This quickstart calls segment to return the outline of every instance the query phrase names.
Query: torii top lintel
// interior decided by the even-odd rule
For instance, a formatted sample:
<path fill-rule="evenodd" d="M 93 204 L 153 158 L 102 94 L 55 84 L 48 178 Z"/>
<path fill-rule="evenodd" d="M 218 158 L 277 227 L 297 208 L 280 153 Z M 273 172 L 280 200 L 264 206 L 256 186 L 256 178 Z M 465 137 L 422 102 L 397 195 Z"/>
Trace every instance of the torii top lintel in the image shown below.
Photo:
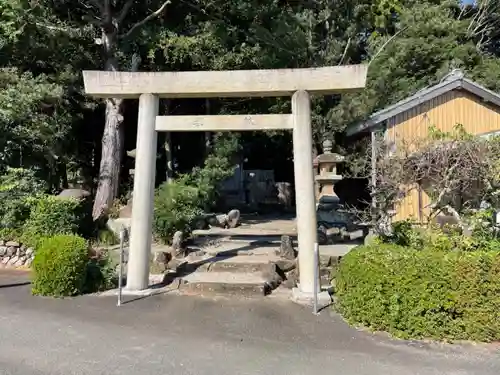
<path fill-rule="evenodd" d="M 367 72 L 367 65 L 345 65 L 328 67 L 297 69 L 256 70 L 212 71 L 164 72 L 118 72 L 96 71 L 83 71 L 84 84 L 86 93 L 96 97 L 136 98 L 145 93 L 157 94 L 164 98 L 183 98 L 240 97 L 291 96 L 295 91 L 302 90 L 323 95 L 356 91 L 365 87 Z"/>

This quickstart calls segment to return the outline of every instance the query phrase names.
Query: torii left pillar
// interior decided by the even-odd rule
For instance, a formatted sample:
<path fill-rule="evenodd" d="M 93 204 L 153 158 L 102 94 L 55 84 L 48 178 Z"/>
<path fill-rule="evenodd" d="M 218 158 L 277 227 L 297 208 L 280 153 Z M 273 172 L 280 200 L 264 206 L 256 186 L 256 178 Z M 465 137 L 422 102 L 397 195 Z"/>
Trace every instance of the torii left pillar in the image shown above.
<path fill-rule="evenodd" d="M 135 290 L 142 290 L 148 288 L 149 282 L 149 265 L 152 240 L 151 231 L 152 225 L 156 166 L 157 136 L 155 124 L 159 109 L 159 96 L 152 94 L 142 94 L 139 98 L 138 129 L 137 134 L 135 166 L 132 215 L 128 264 L 126 289 Z"/>

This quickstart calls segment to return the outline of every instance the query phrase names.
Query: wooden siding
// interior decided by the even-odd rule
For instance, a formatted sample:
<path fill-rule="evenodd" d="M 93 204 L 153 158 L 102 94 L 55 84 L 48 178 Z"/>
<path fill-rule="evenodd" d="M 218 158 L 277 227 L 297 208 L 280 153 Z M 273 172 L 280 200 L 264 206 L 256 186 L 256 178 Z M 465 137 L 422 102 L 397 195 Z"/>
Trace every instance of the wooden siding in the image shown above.
<path fill-rule="evenodd" d="M 412 109 L 398 115 L 388 120 L 387 125 L 386 140 L 392 143 L 394 148 L 403 141 L 409 142 L 427 137 L 430 125 L 439 129 L 446 132 L 452 131 L 455 125 L 459 124 L 463 125 L 466 131 L 475 135 L 480 135 L 500 130 L 500 109 L 465 91 L 454 90 L 424 103 Z M 412 218 L 424 222 L 429 210 L 424 208 L 430 204 L 429 196 L 423 191 L 413 190 L 411 194 L 403 200 L 396 209 L 397 213 L 394 220 L 402 220 Z"/>

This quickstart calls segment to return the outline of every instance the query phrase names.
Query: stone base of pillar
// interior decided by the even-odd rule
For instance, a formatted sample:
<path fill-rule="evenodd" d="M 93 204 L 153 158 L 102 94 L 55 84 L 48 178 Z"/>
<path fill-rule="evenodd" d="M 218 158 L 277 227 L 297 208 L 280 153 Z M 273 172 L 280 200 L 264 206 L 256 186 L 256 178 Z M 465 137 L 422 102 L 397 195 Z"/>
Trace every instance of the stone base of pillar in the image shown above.
<path fill-rule="evenodd" d="M 314 301 L 314 293 L 310 293 L 301 291 L 300 288 L 293 288 L 292 293 L 291 300 L 296 303 L 304 306 L 313 307 Z M 317 294 L 317 299 L 318 309 L 321 309 L 330 305 L 332 301 L 330 294 L 326 291 L 322 291 Z"/>

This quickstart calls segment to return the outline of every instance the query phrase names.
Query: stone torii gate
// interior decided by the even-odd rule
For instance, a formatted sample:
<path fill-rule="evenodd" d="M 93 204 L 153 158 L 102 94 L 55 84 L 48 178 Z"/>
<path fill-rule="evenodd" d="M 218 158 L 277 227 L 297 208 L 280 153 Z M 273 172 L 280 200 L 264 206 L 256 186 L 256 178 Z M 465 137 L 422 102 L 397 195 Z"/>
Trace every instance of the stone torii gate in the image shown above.
<path fill-rule="evenodd" d="M 138 291 L 148 288 L 149 269 L 152 235 L 153 204 L 157 145 L 157 132 L 190 131 L 243 131 L 288 129 L 293 130 L 293 146 L 300 276 L 299 293 L 304 298 L 312 298 L 314 291 L 314 245 L 317 236 L 313 168 L 310 94 L 329 94 L 350 92 L 364 88 L 366 82 L 367 66 L 361 65 L 305 69 L 169 72 L 124 72 L 84 71 L 83 76 L 86 93 L 95 97 L 106 98 L 139 98 L 139 106 L 132 216 L 128 266 L 127 289 Z M 292 96 L 292 114 L 202 116 L 158 116 L 160 98 L 267 97 Z"/>

